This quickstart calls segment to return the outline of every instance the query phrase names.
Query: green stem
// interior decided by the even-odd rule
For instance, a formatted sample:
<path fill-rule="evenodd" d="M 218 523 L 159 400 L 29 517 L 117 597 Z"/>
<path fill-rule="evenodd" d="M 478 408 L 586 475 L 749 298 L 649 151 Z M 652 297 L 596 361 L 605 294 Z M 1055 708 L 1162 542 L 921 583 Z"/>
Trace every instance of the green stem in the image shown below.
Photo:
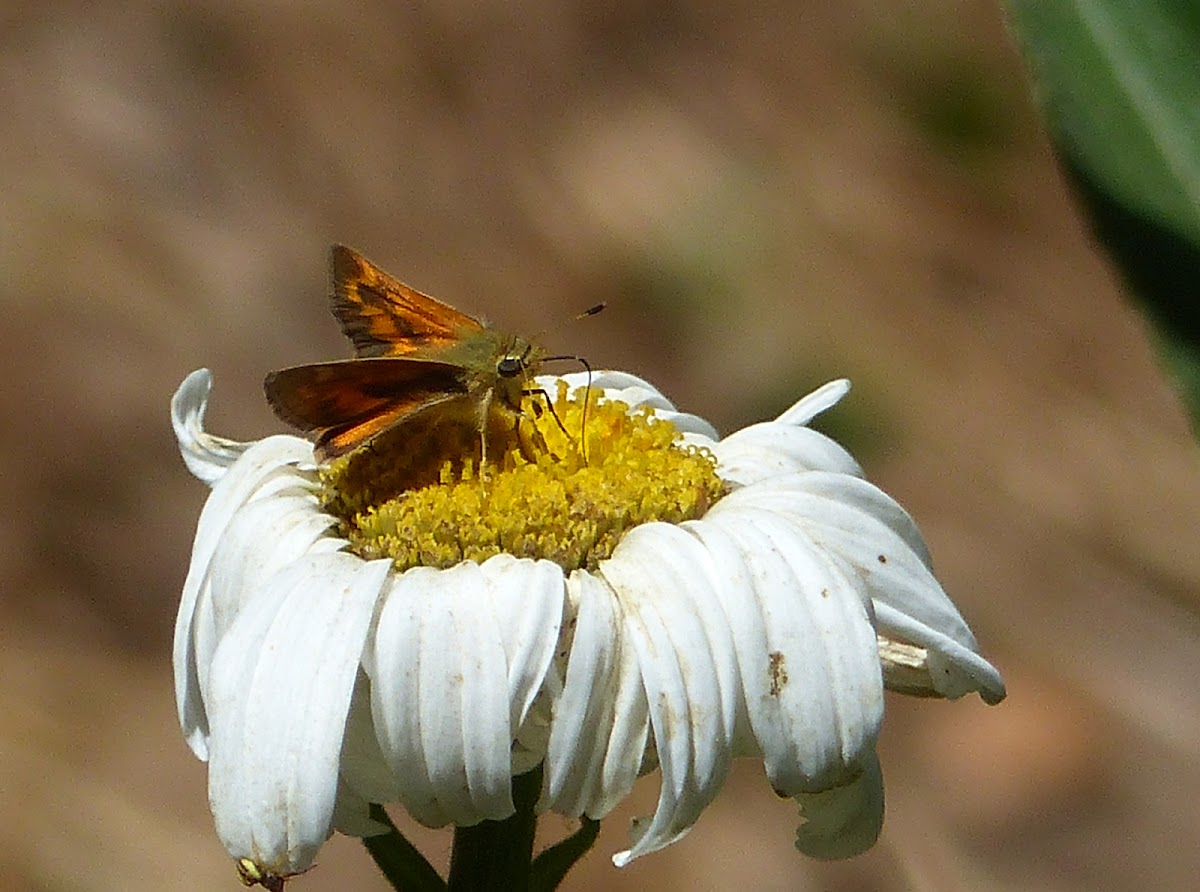
<path fill-rule="evenodd" d="M 388 881 L 394 889 L 406 892 L 445 892 L 446 883 L 422 855 L 400 832 L 381 805 L 371 804 L 370 815 L 372 819 L 390 828 L 388 832 L 380 835 L 364 838 L 363 843 Z"/>
<path fill-rule="evenodd" d="M 470 827 L 455 827 L 448 885 L 449 892 L 480 892 L 484 890 L 524 890 L 529 888 L 532 855 L 537 818 L 534 809 L 541 790 L 542 771 L 540 767 L 513 779 L 513 795 L 516 812 L 504 821 L 485 821 Z"/>

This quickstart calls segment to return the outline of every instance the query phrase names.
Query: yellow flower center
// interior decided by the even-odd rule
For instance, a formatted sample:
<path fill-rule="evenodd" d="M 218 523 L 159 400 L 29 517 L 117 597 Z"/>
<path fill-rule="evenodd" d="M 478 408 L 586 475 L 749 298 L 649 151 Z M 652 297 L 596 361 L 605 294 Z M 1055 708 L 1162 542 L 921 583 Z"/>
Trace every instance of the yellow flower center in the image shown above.
<path fill-rule="evenodd" d="M 565 569 L 592 568 L 609 556 L 626 530 L 651 521 L 679 522 L 700 517 L 726 492 L 709 450 L 682 445 L 678 430 L 647 407 L 632 410 L 621 401 L 600 401 L 594 391 L 585 404 L 582 389 L 571 394 L 561 381 L 551 411 L 542 395 L 526 396 L 521 415 L 494 411 L 487 430 L 487 466 L 479 473 L 481 430 L 459 418 L 436 417 L 436 409 L 424 422 L 402 424 L 393 436 L 383 435 L 365 448 L 336 461 L 322 471 L 325 509 L 337 516 L 354 552 L 365 558 L 391 557 L 399 571 L 416 566 L 449 567 L 466 560 L 482 561 L 499 553 L 553 560 Z"/>

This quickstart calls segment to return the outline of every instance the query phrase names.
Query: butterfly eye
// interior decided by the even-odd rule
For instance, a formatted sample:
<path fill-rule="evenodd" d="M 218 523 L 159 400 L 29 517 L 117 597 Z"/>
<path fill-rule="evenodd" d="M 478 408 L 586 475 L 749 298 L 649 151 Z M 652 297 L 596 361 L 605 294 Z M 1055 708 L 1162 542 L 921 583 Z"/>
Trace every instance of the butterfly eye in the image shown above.
<path fill-rule="evenodd" d="M 496 371 L 498 376 L 502 378 L 513 378 L 520 375 L 525 371 L 526 365 L 524 357 L 513 356 L 509 355 L 504 357 L 497 362 Z"/>

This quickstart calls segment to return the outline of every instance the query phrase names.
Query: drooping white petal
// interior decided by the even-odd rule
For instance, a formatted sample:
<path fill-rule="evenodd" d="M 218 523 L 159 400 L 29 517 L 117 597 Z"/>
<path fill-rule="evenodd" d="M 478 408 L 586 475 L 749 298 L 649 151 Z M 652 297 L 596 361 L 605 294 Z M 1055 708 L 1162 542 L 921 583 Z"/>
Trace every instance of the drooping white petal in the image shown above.
<path fill-rule="evenodd" d="M 722 786 L 732 755 L 732 739 L 742 694 L 728 618 L 713 582 L 720 577 L 709 565 L 709 555 L 696 539 L 677 526 L 659 523 L 632 529 L 598 570 L 622 607 L 622 634 L 626 645 L 633 648 L 648 706 L 661 777 L 660 799 L 653 819 L 638 825 L 638 835 L 632 848 L 613 857 L 617 866 L 674 842 L 688 831 Z"/>
<path fill-rule="evenodd" d="M 448 822 L 469 826 L 483 819 L 501 819 L 512 814 L 510 749 L 517 729 L 533 701 L 550 666 L 561 625 L 564 599 L 561 568 L 547 561 L 520 560 L 502 554 L 479 565 L 469 561 L 444 571 L 417 567 L 396 577 L 386 594 L 373 642 L 363 663 L 371 679 L 372 709 L 379 740 L 397 781 L 400 801 L 417 820 L 434 827 Z"/>
<path fill-rule="evenodd" d="M 337 552 L 298 559 L 272 578 L 239 614 L 214 654 L 209 705 L 212 733 L 210 741 L 209 797 L 218 834 L 228 851 L 281 875 L 306 869 L 332 829 L 343 733 L 359 662 L 377 598 L 392 564 L 387 560 L 368 562 Z"/>
<path fill-rule="evenodd" d="M 832 474 L 814 473 L 781 477 L 755 497 L 763 509 L 789 514 L 832 552 L 857 569 L 871 596 L 879 631 L 903 641 L 928 648 L 931 690 L 945 697 L 955 697 L 977 690 L 986 702 L 999 702 L 1004 696 L 1004 685 L 998 671 L 979 655 L 973 634 L 932 573 L 927 548 L 910 516 L 892 499 L 867 481 Z"/>
<path fill-rule="evenodd" d="M 202 368 L 192 372 L 186 377 L 172 397 L 171 406 L 172 423 L 184 462 L 193 475 L 210 486 L 220 479 L 250 444 L 219 437 L 206 432 L 202 426 L 212 383 L 211 371 Z"/>
<path fill-rule="evenodd" d="M 876 753 L 872 750 L 862 752 L 859 763 L 862 772 L 848 782 L 820 792 L 796 794 L 795 798 L 805 821 L 797 830 L 796 845 L 800 851 L 814 858 L 829 860 L 853 857 L 871 848 L 878 838 L 884 819 L 884 798 L 882 773 Z"/>
<path fill-rule="evenodd" d="M 212 583 L 213 561 L 218 548 L 228 541 L 228 530 L 238 513 L 257 498 L 270 503 L 272 495 L 282 491 L 292 491 L 303 484 L 295 468 L 296 462 L 311 457 L 311 446 L 299 438 L 280 436 L 267 438 L 250 446 L 239 461 L 215 484 L 202 510 L 197 526 L 189 569 L 183 588 L 175 629 L 173 662 L 179 718 L 186 740 L 199 759 L 207 759 L 207 721 L 204 708 L 202 681 L 218 641 L 214 613 Z M 264 553 L 270 552 L 273 543 L 260 532 L 254 540 L 263 544 Z M 240 600 L 244 594 L 238 592 L 233 595 Z M 281 521 L 282 513 L 272 519 Z"/>
<path fill-rule="evenodd" d="M 882 684 L 875 637 L 861 583 L 836 560 L 831 560 L 795 523 L 756 507 L 751 487 L 731 493 L 702 520 L 685 525 L 744 588 L 733 596 L 743 601 L 741 609 L 728 609 L 737 647 L 752 734 L 763 752 L 765 767 L 774 789 L 783 794 L 824 789 L 845 779 L 847 766 L 854 766 L 861 752 L 873 745 L 883 713 Z"/>
<path fill-rule="evenodd" d="M 574 817 L 585 815 L 599 820 L 608 814 L 631 790 L 638 775 L 649 734 L 649 712 L 634 649 L 626 644 L 621 633 L 622 609 L 609 586 L 590 572 L 574 571 L 566 582 L 574 616 L 574 636 L 562 691 L 557 700 L 545 766 L 545 789 L 541 806 Z"/>
<path fill-rule="evenodd" d="M 504 649 L 508 671 L 509 722 L 514 733 L 524 722 L 541 691 L 557 647 L 566 606 L 565 583 L 561 568 L 549 561 L 524 562 L 503 553 L 484 562 L 480 568 L 488 583 L 492 607 L 496 614 L 496 629 Z"/>

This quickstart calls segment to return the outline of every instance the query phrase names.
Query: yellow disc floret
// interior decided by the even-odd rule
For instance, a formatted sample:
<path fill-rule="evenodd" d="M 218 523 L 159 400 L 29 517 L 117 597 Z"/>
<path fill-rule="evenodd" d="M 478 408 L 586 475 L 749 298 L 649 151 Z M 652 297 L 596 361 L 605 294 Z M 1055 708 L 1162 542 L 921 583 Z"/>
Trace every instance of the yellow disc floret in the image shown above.
<path fill-rule="evenodd" d="M 583 389 L 571 395 L 562 381 L 552 406 L 541 393 L 527 396 L 521 414 L 488 419 L 488 463 L 481 473 L 479 466 L 481 430 L 458 419 L 433 419 L 415 429 L 410 425 L 388 443 L 377 443 L 336 461 L 322 472 L 325 508 L 342 519 L 342 532 L 355 552 L 364 558 L 391 557 L 400 571 L 415 566 L 449 567 L 466 560 L 480 561 L 500 553 L 552 560 L 567 570 L 593 567 L 610 555 L 625 531 L 649 521 L 679 522 L 700 517 L 725 491 L 715 472 L 715 459 L 707 450 L 683 445 L 675 428 L 646 407 L 633 410 L 619 401 L 600 401 L 594 392 L 585 398 Z"/>

